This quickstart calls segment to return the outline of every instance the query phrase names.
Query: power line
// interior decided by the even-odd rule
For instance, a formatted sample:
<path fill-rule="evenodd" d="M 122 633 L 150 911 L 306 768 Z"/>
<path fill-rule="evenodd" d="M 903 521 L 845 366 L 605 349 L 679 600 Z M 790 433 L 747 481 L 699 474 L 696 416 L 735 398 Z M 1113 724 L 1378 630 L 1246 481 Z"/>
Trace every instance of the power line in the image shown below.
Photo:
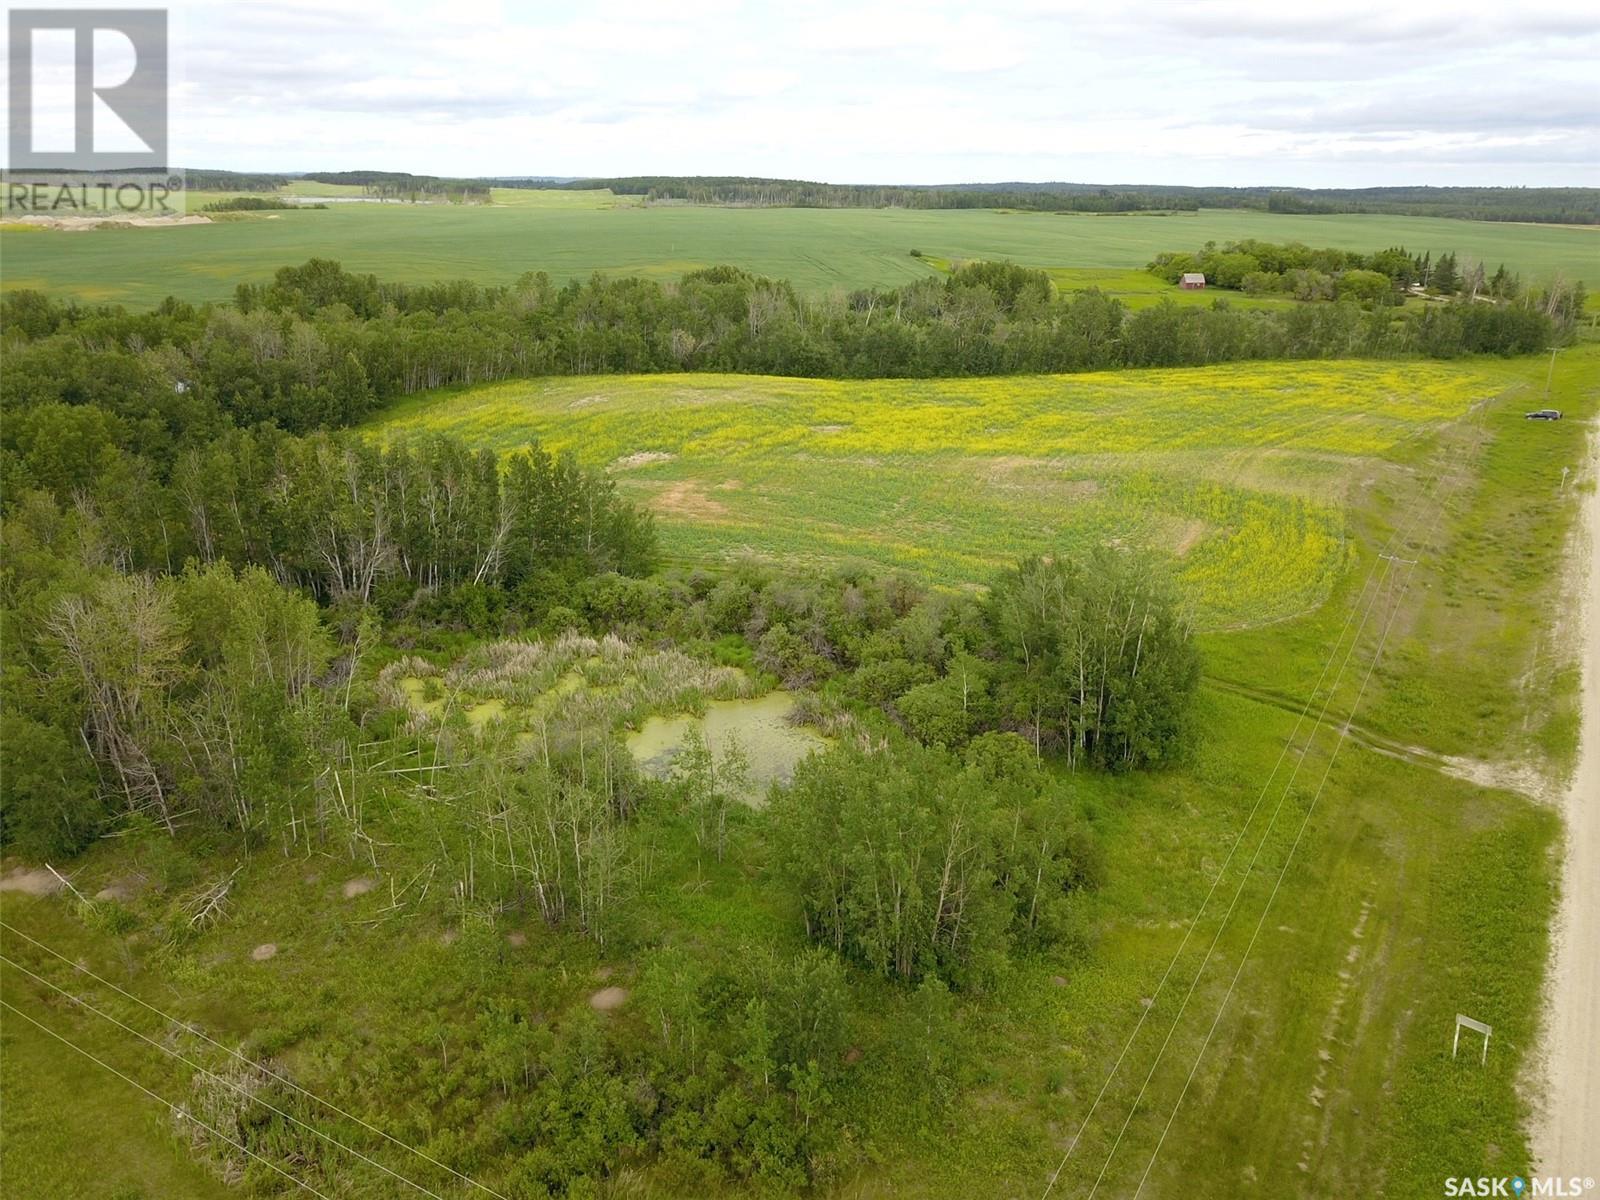
<path fill-rule="evenodd" d="M 1363 628 L 1377 600 L 1378 591 L 1374 590 L 1370 602 L 1366 596 L 1381 568 L 1386 578 L 1390 568 L 1378 565 L 1383 561 L 1393 562 L 1393 556 L 1387 553 L 1401 535 L 1401 531 L 1395 528 L 1390 534 L 1374 559 L 1361 589 L 1346 615 L 1344 622 L 1333 643 L 1329 655 L 1300 712 L 1253 806 L 1231 844 L 1228 852 L 1197 912 L 1187 925 L 1184 936 L 1152 994 L 1150 1004 L 1143 1007 L 1138 1020 L 1112 1066 L 1089 1111 L 1085 1116 L 1056 1169 L 1052 1174 L 1040 1199 L 1047 1200 L 1067 1163 L 1076 1149 L 1086 1128 L 1092 1119 L 1129 1050 L 1154 1008 L 1155 1004 L 1183 953 L 1199 921 L 1203 916 L 1244 838 L 1246 832 L 1252 824 L 1277 775 L 1290 751 L 1305 719 L 1319 692 L 1330 668 L 1339 655 L 1339 649 L 1358 612 L 1363 612 L 1361 629 Z M 1345 658 L 1324 702 L 1316 723 L 1319 727 L 1360 635 L 1359 627 L 1345 654 Z M 1310 748 L 1310 736 L 1301 750 L 1294 771 L 1285 787 L 1292 783 Z M 1281 798 L 1268 827 L 1269 834 L 1283 803 Z M 1214 939 L 1200 970 L 1202 974 L 1216 944 Z M 1174 1029 L 1188 1001 L 1187 995 L 1174 1022 Z M 1234 909 L 1231 903 L 1228 914 L 1224 916 L 1223 926 Z M 1247 880 L 1256 858 L 1252 858 L 1251 866 L 1245 872 Z M 1407 534 L 1415 524 L 1415 514 L 1407 529 Z M 1192 983 L 1188 994 L 1192 995 L 1194 987 Z M 1377 587 L 1383 586 L 1380 578 Z M 1172 1035 L 1169 1029 L 1168 1041 Z"/>
<path fill-rule="evenodd" d="M 1338 754 L 1347 737 L 1350 723 L 1359 707 L 1400 609 L 1400 601 L 1419 560 L 1403 560 L 1405 564 L 1404 581 L 1397 591 L 1373 654 L 1346 719 L 1340 726 L 1336 740 L 1320 779 L 1239 963 L 1187 1076 L 1182 1089 L 1136 1189 L 1135 1200 L 1142 1191 L 1206 1051 L 1225 1011 L 1289 868 L 1329 777 Z M 1444 496 L 1434 506 L 1423 542 L 1432 537 L 1446 508 L 1448 496 Z M 1474 408 L 1481 429 L 1483 412 L 1481 405 Z"/>
<path fill-rule="evenodd" d="M 1 919 L 0 928 L 20 937 L 87 976 L 236 1058 L 374 1134 L 455 1176 L 462 1181 L 500 1200 L 509 1198 L 403 1141 L 359 1118 L 286 1077 L 255 1061 L 208 1035 L 197 1027 L 174 1017 L 111 981 L 100 976 Z"/>
<path fill-rule="evenodd" d="M 1207 968 L 1240 900 L 1263 850 L 1270 837 L 1300 769 L 1304 765 L 1314 739 L 1314 733 L 1307 740 L 1288 779 L 1222 920 L 1195 975 L 1118 1133 L 1090 1192 L 1091 1197 L 1097 1192 L 1146 1091 Z M 1338 674 L 1319 711 L 1316 726 L 1321 729 L 1334 693 L 1348 665 L 1377 600 L 1375 592 L 1373 604 L 1369 606 L 1340 666 Z M 1388 579 L 1390 568 L 1385 567 L 1383 579 Z M 1348 726 L 1348 717 L 1341 729 Z M 1349 716 L 1355 714 L 1353 705 Z"/>
<path fill-rule="evenodd" d="M 156 1093 L 30 1016 L 7 1001 L 0 999 L 0 1005 L 75 1051 L 123 1080 L 166 1107 L 182 1120 L 192 1122 L 251 1157 L 261 1162 L 269 1168 L 298 1186 L 323 1200 L 331 1199 L 311 1185 L 279 1167 L 268 1159 L 252 1151 L 241 1143 L 237 1142 Z"/>
<path fill-rule="evenodd" d="M 164 1053 L 203 1073 L 296 1125 L 307 1130 L 324 1141 L 379 1169 L 392 1177 L 435 1200 L 444 1200 L 438 1194 L 275 1106 L 238 1084 L 231 1081 L 121 1021 L 0 952 L 0 962 L 19 970 L 80 1006 L 139 1038 Z"/>
<path fill-rule="evenodd" d="M 1136 1189 L 1135 1200 L 1141 1193 L 1206 1051 L 1235 989 L 1304 833 L 1332 769 L 1336 757 L 1345 740 L 1348 727 L 1348 723 L 1341 730 L 1317 788 L 1308 807 L 1254 931 L 1187 1077 L 1172 1111 Z M 1398 596 L 1381 635 L 1378 648 L 1359 689 L 1356 702 L 1357 706 L 1365 691 L 1399 609 Z"/>
<path fill-rule="evenodd" d="M 1184 936 L 1168 964 L 1151 997 L 1151 1004 L 1143 1007 L 1139 1018 L 1061 1160 L 1043 1192 L 1041 1200 L 1047 1200 L 1137 1036 L 1153 1010 L 1158 999 L 1243 841 L 1287 756 L 1341 646 L 1357 612 L 1368 606 L 1367 592 L 1379 570 L 1379 556 L 1375 558 L 1356 601 L 1351 607 L 1335 640 L 1333 647 L 1290 732 L 1246 819 L 1241 825 L 1196 914 L 1187 925 Z"/>
<path fill-rule="evenodd" d="M 1391 531 L 1376 557 L 1355 603 L 1346 617 L 1344 624 L 1335 639 L 1330 656 L 1299 715 L 1295 725 L 1263 787 L 1262 791 L 1245 822 L 1241 826 L 1225 860 L 1194 919 L 1190 922 L 1183 939 L 1164 973 L 1156 991 L 1157 997 L 1171 974 L 1174 967 L 1184 951 L 1196 925 L 1203 914 L 1246 832 L 1254 820 L 1256 814 L 1286 756 L 1300 727 L 1333 660 L 1338 654 L 1344 635 L 1356 613 L 1365 607 L 1361 624 L 1345 653 L 1345 657 L 1320 711 L 1316 723 L 1317 728 L 1321 727 L 1328 708 L 1353 654 L 1361 632 L 1376 606 L 1379 592 L 1374 591 L 1370 604 L 1365 599 L 1367 590 L 1379 568 L 1379 562 L 1388 564 L 1383 568 L 1383 578 L 1387 579 L 1397 561 L 1413 568 L 1417 560 L 1401 559 L 1395 554 L 1388 552 L 1402 535 L 1399 528 Z M 1275 825 L 1279 813 L 1295 778 L 1309 753 L 1314 736 L 1314 732 L 1302 747 L 1293 772 L 1284 786 L 1286 791 L 1281 796 L 1254 855 L 1240 882 L 1235 894 L 1200 967 L 1191 983 L 1188 991 L 1153 1063 L 1139 1092 L 1116 1138 L 1091 1192 L 1091 1197 L 1099 1186 L 1121 1141 L 1154 1074 L 1197 986 L 1199 981 L 1210 961 L 1222 934 L 1228 923 L 1253 869 L 1261 850 Z M 1146 1006 L 1111 1070 L 1087 1116 L 1084 1119 L 1062 1159 L 1046 1186 L 1041 1200 L 1046 1200 L 1070 1157 L 1078 1145 L 1082 1135 L 1133 1042 L 1154 1007 L 1154 995 L 1150 1004 Z M 1349 715 L 1341 725 L 1339 733 L 1339 741 L 1334 750 L 1335 756 L 1348 731 L 1349 721 L 1353 718 L 1371 674 L 1382 651 L 1383 644 L 1388 634 L 1388 624 L 1386 624 L 1375 652 L 1355 701 L 1351 707 Z M 1429 523 L 1427 536 L 1431 536 L 1444 509 L 1445 500 L 1441 499 L 1439 503 L 1434 506 Z M 1484 403 L 1480 402 L 1469 409 L 1467 416 L 1477 418 L 1476 424 L 1481 428 L 1484 414 Z M 1409 536 L 1421 519 L 1421 510 L 1413 509 L 1411 518 L 1405 526 L 1405 535 Z M 1431 489 L 1436 491 L 1440 482 L 1444 476 L 1443 468 L 1435 474 Z M 1398 596 L 1392 608 L 1387 622 L 1392 623 L 1394 616 L 1398 609 Z M 1379 587 L 1381 590 L 1383 580 L 1379 580 Z M 1327 779 L 1325 771 L 1323 783 Z M 1318 794 L 1322 785 L 1319 783 Z M 1302 833 L 1304 828 L 1304 822 L 1301 828 Z M 1331 768 L 1332 757 L 1329 762 Z"/>

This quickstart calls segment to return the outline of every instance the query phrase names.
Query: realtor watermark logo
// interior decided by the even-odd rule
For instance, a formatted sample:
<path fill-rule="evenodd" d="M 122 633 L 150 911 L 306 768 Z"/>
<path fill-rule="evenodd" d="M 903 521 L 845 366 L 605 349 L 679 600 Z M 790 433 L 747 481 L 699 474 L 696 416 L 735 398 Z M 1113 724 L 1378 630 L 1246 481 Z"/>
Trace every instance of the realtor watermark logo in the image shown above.
<path fill-rule="evenodd" d="M 54 216 L 173 212 L 181 208 L 184 181 L 168 167 L 169 65 L 166 9 L 12 9 L 8 20 L 9 120 L 5 207 Z"/>
<path fill-rule="evenodd" d="M 1593 1195 L 1597 1181 L 1592 1177 L 1522 1176 L 1502 1176 L 1498 1177 L 1452 1177 L 1445 1180 L 1444 1194 L 1448 1197 L 1507 1197 L 1513 1200 L 1526 1200 L 1530 1197 L 1548 1197 L 1571 1198 Z"/>

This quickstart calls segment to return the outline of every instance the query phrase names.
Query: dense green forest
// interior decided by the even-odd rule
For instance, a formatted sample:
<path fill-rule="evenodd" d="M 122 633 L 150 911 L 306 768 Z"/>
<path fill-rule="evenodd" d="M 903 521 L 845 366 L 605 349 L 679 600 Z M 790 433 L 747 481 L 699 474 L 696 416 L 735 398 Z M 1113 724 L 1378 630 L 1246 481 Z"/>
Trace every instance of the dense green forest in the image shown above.
<path fill-rule="evenodd" d="M 1600 224 L 1600 188 L 1470 187 L 1416 187 L 1395 186 L 1354 189 L 1207 189 L 1205 207 L 1216 192 L 1239 194 L 1238 205 L 1217 204 L 1221 207 L 1256 207 L 1260 195 L 1265 191 L 1267 211 L 1291 213 L 1381 213 L 1481 220 L 1573 224 Z"/>
<path fill-rule="evenodd" d="M 77 455 L 92 457 L 99 441 L 124 439 L 148 455 L 170 455 L 178 439 L 265 422 L 294 433 L 349 426 L 396 397 L 431 388 L 539 375 L 710 370 L 815 377 L 937 377 L 1199 365 L 1252 359 L 1434 356 L 1538 351 L 1568 331 L 1581 313 L 1582 289 L 1560 285 L 1496 303 L 1468 302 L 1395 310 L 1384 294 L 1266 311 L 1162 305 L 1134 312 L 1098 291 L 1058 296 L 1045 273 L 1003 263 L 977 263 L 897 289 L 804 298 L 789 285 L 725 266 L 694 272 L 675 284 L 598 276 L 557 288 L 542 274 L 528 274 L 510 288 L 460 282 L 421 286 L 387 283 L 315 260 L 279 271 L 270 285 L 239 285 L 233 306 L 196 306 L 169 300 L 151 313 L 57 301 L 24 289 L 5 294 L 6 401 L 17 414 L 4 437 L 14 456 L 59 454 L 33 433 L 40 407 L 65 403 L 84 432 Z"/>
<path fill-rule="evenodd" d="M 186 185 L 191 190 L 206 191 L 274 192 L 280 189 L 289 182 L 289 177 L 281 174 L 258 172 L 243 172 L 198 168 L 183 169 L 183 174 Z"/>
<path fill-rule="evenodd" d="M 361 188 L 364 194 L 379 198 L 412 200 L 445 198 L 458 202 L 488 202 L 491 186 L 515 186 L 485 179 L 454 178 L 404 172 L 365 170 L 287 174 L 244 173 L 207 169 L 185 169 L 182 174 L 189 190 L 259 193 L 275 193 L 296 180 Z"/>
<path fill-rule="evenodd" d="M 654 529 L 602 476 L 531 446 L 502 457 L 443 438 L 384 447 L 339 430 L 393 393 L 482 369 L 501 350 L 556 339 L 602 366 L 650 359 L 652 336 L 691 319 L 743 346 L 805 314 L 788 290 L 726 269 L 689 282 L 676 296 L 637 281 L 504 290 L 390 288 L 315 262 L 218 310 L 170 304 L 150 315 L 63 306 L 23 292 L 7 296 L 0 619 L 6 644 L 0 846 L 59 863 L 109 833 L 174 839 L 186 855 L 383 835 L 389 856 L 459 857 L 476 864 L 457 902 L 533 912 L 556 934 L 635 956 L 647 1040 L 574 1016 L 552 1031 L 514 1004 L 480 1013 L 483 1036 L 440 1089 L 451 1104 L 496 1114 L 442 1152 L 469 1171 L 489 1170 L 512 1195 L 583 1195 L 626 1162 L 648 1159 L 692 1191 L 743 1178 L 782 1191 L 833 1178 L 861 1161 L 840 1129 L 867 1120 L 878 1089 L 955 1070 L 954 991 L 979 995 L 1005 978 L 1012 957 L 1077 943 L 1074 895 L 1098 885 L 1104 869 L 1075 797 L 1045 762 L 1127 771 L 1181 755 L 1199 669 L 1187 621 L 1159 565 L 1129 554 L 1022 564 L 984 596 L 934 594 L 910 579 L 756 566 L 656 573 Z M 639 864 L 671 853 L 687 827 L 696 854 L 748 855 L 753 826 L 733 811 L 739 761 L 691 747 L 668 780 L 642 776 L 608 725 L 576 713 L 547 726 L 537 755 L 510 744 L 492 752 L 460 723 L 418 728 L 380 664 L 433 673 L 414 653 L 504 637 L 477 650 L 486 679 L 544 638 L 600 661 L 621 655 L 642 694 L 700 702 L 711 678 L 804 689 L 803 718 L 838 737 L 838 750 L 807 762 L 761 828 L 780 853 L 795 922 L 775 945 L 705 962 L 659 940 Z M 293 1158 L 299 1175 L 350 1181 L 349 1169 L 280 1118 L 257 1122 L 224 1083 L 202 1083 L 194 1102 L 256 1155 Z M 891 981 L 910 1020 L 868 1073 L 848 1071 L 874 977 Z M 995 313 L 1053 302 L 1034 274 L 1002 271 L 959 284 Z M 360 817 L 360 794 L 450 814 L 420 842 L 407 824 Z M 184 899 L 165 935 L 181 942 L 220 912 L 227 888 Z M 233 1145 L 199 1136 L 193 1150 L 223 1175 L 249 1170 Z M 277 1064 L 236 1094 L 272 1094 L 285 1115 L 297 1106 Z M 896 1120 L 926 1120 L 954 1094 L 947 1085 L 896 1109 Z M 399 762 L 425 761 L 441 773 L 418 792 Z M 837 862 L 838 838 L 860 839 L 861 851 Z M 890 911 L 870 899 L 893 892 L 908 899 Z"/>
<path fill-rule="evenodd" d="M 310 202 L 297 202 L 272 194 L 230 196 L 206 203 L 201 211 L 222 213 L 237 212 L 284 211 L 303 209 L 325 209 L 327 204 Z"/>

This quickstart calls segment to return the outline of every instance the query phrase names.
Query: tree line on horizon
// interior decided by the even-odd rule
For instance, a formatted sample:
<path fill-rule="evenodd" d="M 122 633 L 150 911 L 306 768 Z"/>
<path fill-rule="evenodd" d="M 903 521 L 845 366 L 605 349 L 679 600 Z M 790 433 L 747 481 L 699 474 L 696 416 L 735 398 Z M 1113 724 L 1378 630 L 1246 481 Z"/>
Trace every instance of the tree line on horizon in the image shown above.
<path fill-rule="evenodd" d="M 893 289 L 803 295 L 791 285 L 731 267 L 704 268 L 675 281 L 597 276 L 557 286 L 544 272 L 525 274 L 514 285 L 488 287 L 465 281 L 420 285 L 390 283 L 317 259 L 278 271 L 270 283 L 239 285 L 232 304 L 195 305 L 171 299 L 150 312 L 56 300 L 25 288 L 5 293 L 0 312 L 7 369 L 0 385 L 12 414 L 2 441 L 14 453 L 31 435 L 32 410 L 51 404 L 95 407 L 134 444 L 161 457 L 182 439 L 209 436 L 227 424 L 272 424 L 295 434 L 356 424 L 398 397 L 433 388 L 551 375 L 709 371 L 834 378 L 983 376 L 1215 364 L 1242 360 L 1514 354 L 1539 351 L 1565 335 L 1582 312 L 1582 289 L 1524 290 L 1513 302 L 1433 304 L 1418 312 L 1346 297 L 1334 303 L 1295 305 L 1267 311 L 1162 304 L 1137 311 L 1098 291 L 1058 295 L 1046 273 L 1007 263 L 973 263 Z"/>
<path fill-rule="evenodd" d="M 575 180 L 558 186 L 567 190 L 609 190 L 616 194 L 642 196 L 647 203 L 672 202 L 743 207 L 962 209 L 1008 209 L 1043 212 L 1121 213 L 1157 210 L 1194 210 L 1200 206 L 1195 199 L 1161 191 L 1140 192 L 1120 187 L 1064 185 L 1027 186 L 1010 184 L 933 187 L 910 185 L 861 185 L 747 177 L 640 176 Z"/>
<path fill-rule="evenodd" d="M 1097 184 L 1006 181 L 932 185 L 856 184 L 740 176 L 625 176 L 576 178 L 496 176 L 456 178 L 383 171 L 318 172 L 296 175 L 194 169 L 186 172 L 188 186 L 196 190 L 276 191 L 296 178 L 363 186 L 376 195 L 444 195 L 484 202 L 491 188 L 591 190 L 602 189 L 664 201 L 735 206 L 948 209 L 1002 208 L 1044 212 L 1112 213 L 1238 209 L 1298 215 L 1371 214 L 1426 216 L 1456 219 L 1584 225 L 1600 224 L 1600 189 L 1577 187 L 1390 186 L 1361 188 L 1226 187 L 1173 184 Z"/>
<path fill-rule="evenodd" d="M 917 209 L 1009 208 L 1028 211 L 1106 213 L 1232 209 L 1315 215 L 1364 213 L 1541 223 L 1600 224 L 1600 188 L 1442 187 L 1307 188 L 1190 186 L 1177 184 L 979 183 L 932 185 L 857 185 L 752 177 L 624 176 L 587 178 L 556 185 L 570 189 L 608 188 L 616 193 L 703 204 L 806 207 L 899 207 Z"/>
<path fill-rule="evenodd" d="M 1203 273 L 1209 286 L 1255 294 L 1281 294 L 1308 301 L 1347 298 L 1369 303 L 1401 304 L 1410 289 L 1419 288 L 1429 297 L 1508 303 L 1524 298 L 1528 291 L 1520 276 L 1501 264 L 1491 275 L 1483 261 L 1461 260 L 1455 252 L 1412 254 L 1403 247 L 1392 247 L 1372 253 L 1245 239 L 1218 244 L 1211 240 L 1195 252 L 1163 252 L 1147 265 L 1149 272 L 1174 285 L 1187 273 Z M 1538 289 L 1534 306 L 1566 325 L 1577 319 L 1586 305 L 1585 286 L 1559 276 Z"/>

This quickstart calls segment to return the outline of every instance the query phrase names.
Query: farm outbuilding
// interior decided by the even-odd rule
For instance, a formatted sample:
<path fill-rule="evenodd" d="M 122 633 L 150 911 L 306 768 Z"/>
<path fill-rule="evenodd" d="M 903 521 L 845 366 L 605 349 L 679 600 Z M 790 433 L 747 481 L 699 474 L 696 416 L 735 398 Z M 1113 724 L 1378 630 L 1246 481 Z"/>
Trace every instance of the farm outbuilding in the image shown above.
<path fill-rule="evenodd" d="M 1206 286 L 1206 279 L 1202 273 L 1192 272 L 1183 274 L 1180 280 L 1180 287 L 1185 290 L 1204 290 Z"/>

